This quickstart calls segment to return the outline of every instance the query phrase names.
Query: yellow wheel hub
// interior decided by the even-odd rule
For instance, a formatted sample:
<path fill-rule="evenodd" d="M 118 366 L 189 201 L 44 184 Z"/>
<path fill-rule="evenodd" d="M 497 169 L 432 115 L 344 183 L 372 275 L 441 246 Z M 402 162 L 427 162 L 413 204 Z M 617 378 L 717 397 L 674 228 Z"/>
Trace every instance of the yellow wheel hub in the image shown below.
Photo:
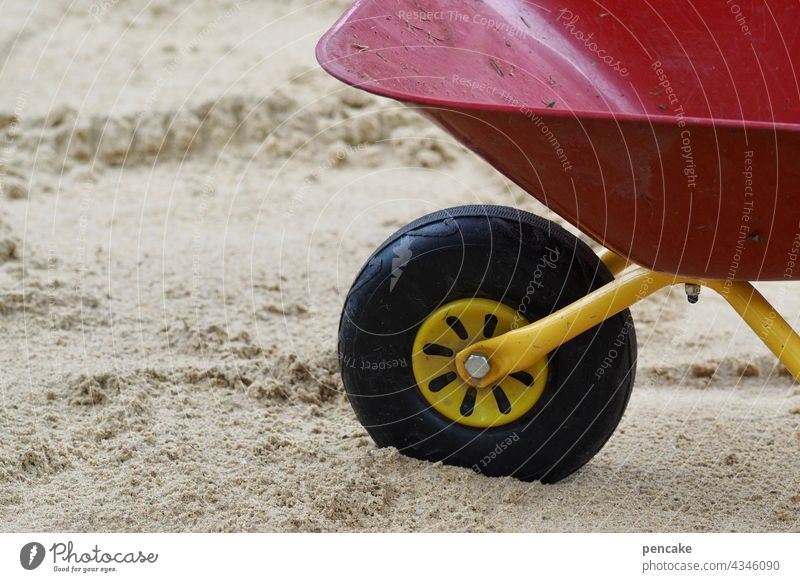
<path fill-rule="evenodd" d="M 450 420 L 469 426 L 483 428 L 500 426 L 518 419 L 530 410 L 540 398 L 547 380 L 547 363 L 544 357 L 526 370 L 510 374 L 488 388 L 475 388 L 458 376 L 455 363 L 455 354 L 469 345 L 528 324 L 527 320 L 509 306 L 493 300 L 474 298 L 454 301 L 441 307 L 428 317 L 418 331 L 413 345 L 412 368 L 418 386 L 422 394 L 432 407 Z"/>

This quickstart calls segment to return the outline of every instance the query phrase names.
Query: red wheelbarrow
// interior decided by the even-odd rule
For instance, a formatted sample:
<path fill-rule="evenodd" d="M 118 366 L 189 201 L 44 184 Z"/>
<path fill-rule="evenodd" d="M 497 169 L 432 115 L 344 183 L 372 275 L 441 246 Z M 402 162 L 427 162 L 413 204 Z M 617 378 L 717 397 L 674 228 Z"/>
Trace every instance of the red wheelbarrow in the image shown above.
<path fill-rule="evenodd" d="M 606 249 L 600 256 L 558 225 L 514 208 L 466 205 L 422 217 L 391 236 L 368 260 L 347 295 L 340 326 L 339 349 L 343 381 L 357 416 L 379 446 L 394 446 L 409 456 L 472 468 L 489 476 L 511 475 L 528 480 L 556 481 L 576 471 L 599 451 L 620 421 L 634 382 L 637 340 L 628 306 L 671 284 L 684 284 L 689 302 L 697 302 L 702 286 L 720 292 L 796 378 L 800 380 L 800 339 L 748 281 L 800 279 L 800 211 L 796 193 L 800 185 L 800 81 L 792 56 L 800 53 L 792 6 L 777 3 L 673 2 L 473 0 L 363 0 L 355 3 L 319 42 L 316 55 L 325 70 L 345 83 L 413 106 Z"/>

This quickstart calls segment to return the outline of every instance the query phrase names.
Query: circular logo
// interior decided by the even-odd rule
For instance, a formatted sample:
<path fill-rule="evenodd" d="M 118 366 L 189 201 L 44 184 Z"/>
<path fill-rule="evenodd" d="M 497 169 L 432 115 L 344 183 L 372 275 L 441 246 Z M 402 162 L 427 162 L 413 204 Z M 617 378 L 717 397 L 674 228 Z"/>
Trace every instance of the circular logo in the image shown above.
<path fill-rule="evenodd" d="M 45 548 L 41 543 L 35 542 L 29 542 L 23 546 L 20 552 L 20 562 L 23 568 L 27 570 L 33 570 L 40 566 L 44 559 L 45 555 Z"/>

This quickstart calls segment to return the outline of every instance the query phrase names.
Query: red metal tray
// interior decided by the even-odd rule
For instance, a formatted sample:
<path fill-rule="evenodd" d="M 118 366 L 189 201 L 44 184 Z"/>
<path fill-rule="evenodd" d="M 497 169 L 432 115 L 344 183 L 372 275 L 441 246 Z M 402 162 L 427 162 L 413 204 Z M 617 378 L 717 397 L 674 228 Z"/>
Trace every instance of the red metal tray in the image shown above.
<path fill-rule="evenodd" d="M 327 71 L 348 84 L 411 104 L 587 235 L 639 264 L 659 271 L 697 277 L 743 280 L 800 279 L 800 198 L 800 161 L 800 86 L 797 61 L 800 51 L 796 4 L 774 2 L 702 0 L 659 3 L 632 1 L 414 0 L 363 0 L 355 3 L 319 42 L 316 57 Z"/>

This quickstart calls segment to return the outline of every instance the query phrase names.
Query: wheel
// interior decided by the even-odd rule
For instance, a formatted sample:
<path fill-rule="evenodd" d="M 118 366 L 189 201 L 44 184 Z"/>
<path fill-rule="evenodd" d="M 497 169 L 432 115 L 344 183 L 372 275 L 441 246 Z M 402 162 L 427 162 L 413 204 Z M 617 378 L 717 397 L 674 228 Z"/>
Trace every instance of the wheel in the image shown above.
<path fill-rule="evenodd" d="M 569 304 L 614 278 L 587 245 L 554 223 L 525 212 L 501 206 L 462 206 L 430 214 L 402 228 L 379 247 L 358 275 L 346 299 L 339 328 L 339 358 L 344 385 L 356 415 L 378 446 L 391 446 L 412 457 L 470 468 L 488 476 L 513 476 L 526 480 L 558 481 L 580 468 L 600 450 L 620 422 L 634 382 L 636 355 L 635 329 L 628 309 L 561 346 L 529 369 L 510 375 L 491 388 L 475 388 L 460 380 L 455 369 L 454 355 L 465 346 L 534 321 Z"/>

